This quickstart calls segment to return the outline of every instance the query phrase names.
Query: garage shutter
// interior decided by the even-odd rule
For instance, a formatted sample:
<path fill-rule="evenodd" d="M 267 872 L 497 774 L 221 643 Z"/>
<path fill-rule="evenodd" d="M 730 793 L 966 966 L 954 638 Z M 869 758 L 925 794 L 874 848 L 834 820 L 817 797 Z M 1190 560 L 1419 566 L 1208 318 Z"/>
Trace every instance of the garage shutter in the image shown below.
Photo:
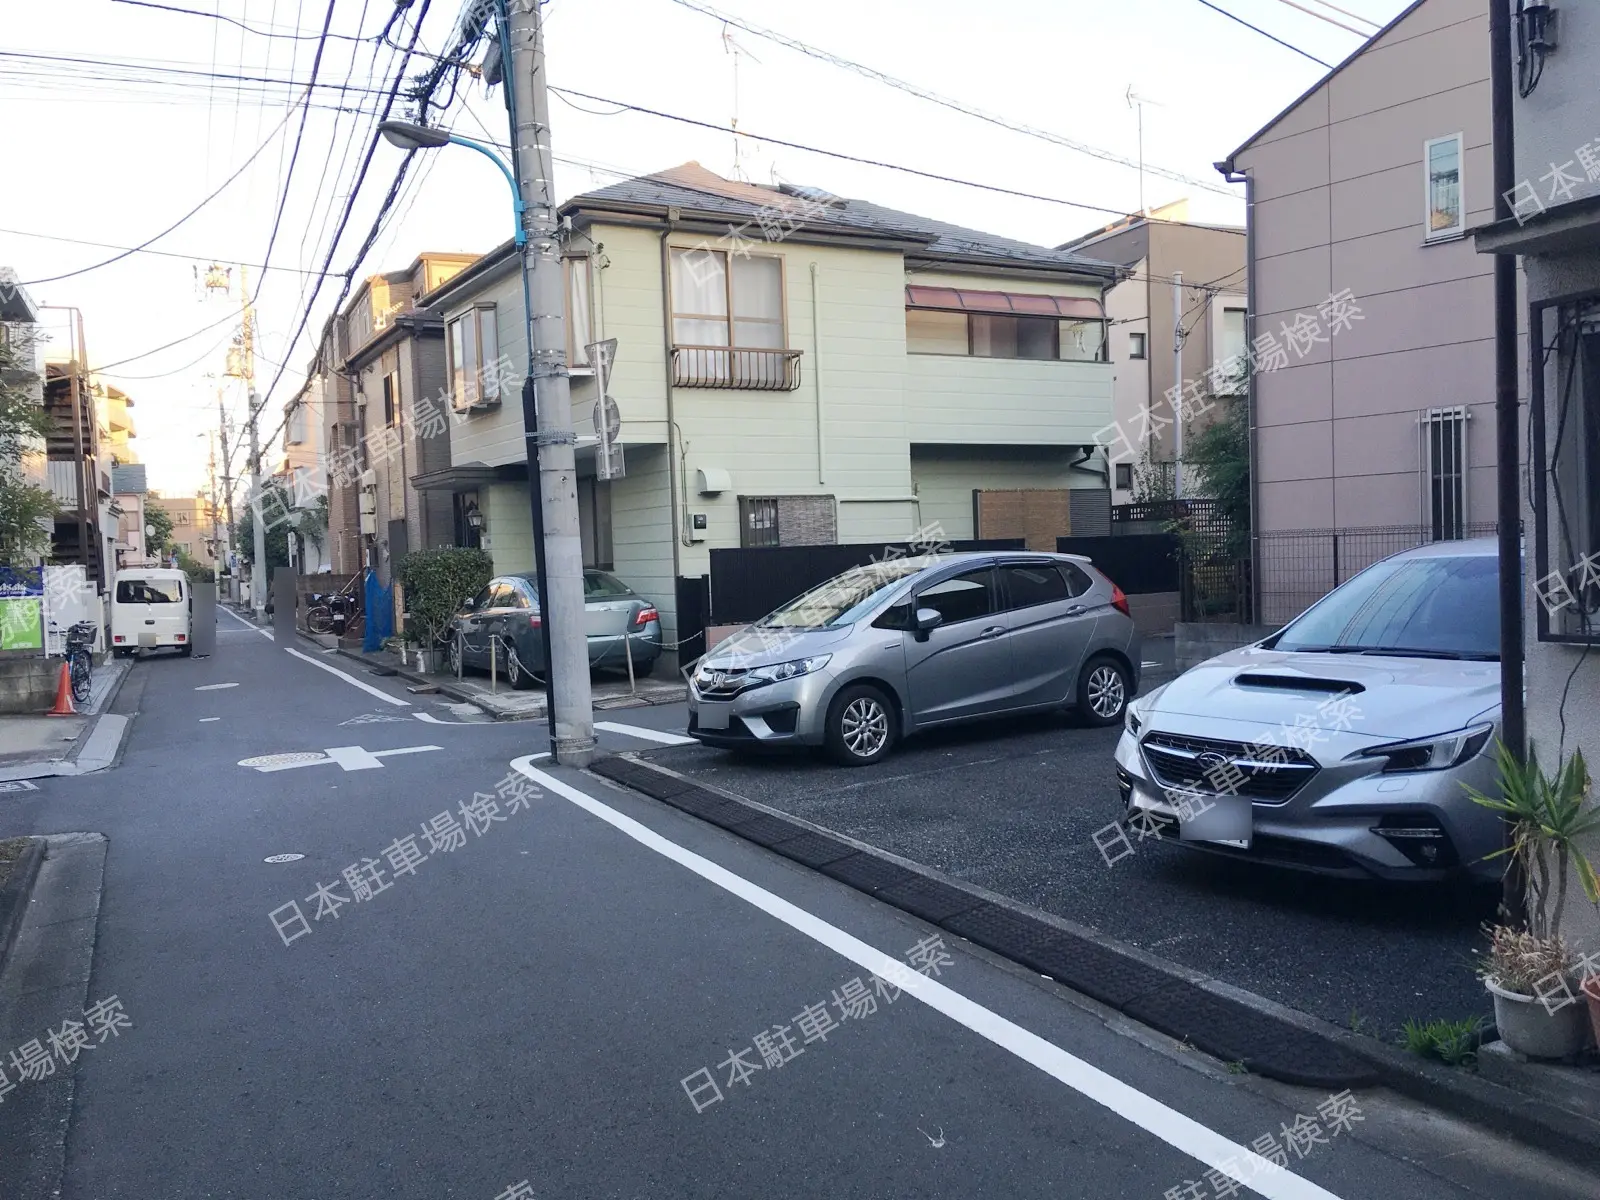
<path fill-rule="evenodd" d="M 1029 550 L 1054 551 L 1057 537 L 1072 534 L 1070 489 L 974 489 L 974 525 L 977 539 L 1023 538 Z"/>

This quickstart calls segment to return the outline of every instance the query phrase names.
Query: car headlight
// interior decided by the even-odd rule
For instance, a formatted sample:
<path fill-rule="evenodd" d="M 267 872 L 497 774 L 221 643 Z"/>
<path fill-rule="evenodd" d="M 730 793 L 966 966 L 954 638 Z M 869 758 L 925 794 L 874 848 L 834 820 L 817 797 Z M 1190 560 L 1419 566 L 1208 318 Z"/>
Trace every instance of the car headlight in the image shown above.
<path fill-rule="evenodd" d="M 1368 759 L 1385 758 L 1383 773 L 1391 773 L 1446 769 L 1466 761 L 1480 752 L 1494 733 L 1493 724 L 1483 724 L 1450 733 L 1405 742 L 1393 743 L 1364 750 L 1351 757 Z"/>
<path fill-rule="evenodd" d="M 820 655 L 803 659 L 752 668 L 747 678 L 764 683 L 780 682 L 820 670 L 830 659 L 831 655 Z"/>
<path fill-rule="evenodd" d="M 1130 735 L 1137 736 L 1144 722 L 1143 712 L 1135 704 L 1128 704 L 1125 708 L 1125 729 Z"/>

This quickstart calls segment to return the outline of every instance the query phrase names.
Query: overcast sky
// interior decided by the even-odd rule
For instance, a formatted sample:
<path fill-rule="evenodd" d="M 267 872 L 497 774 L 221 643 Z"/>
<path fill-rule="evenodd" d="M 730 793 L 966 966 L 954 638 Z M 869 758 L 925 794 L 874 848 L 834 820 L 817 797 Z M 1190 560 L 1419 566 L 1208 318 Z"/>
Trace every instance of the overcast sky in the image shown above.
<path fill-rule="evenodd" d="M 0 179 L 0 262 L 29 282 L 80 270 L 119 252 L 55 238 L 133 247 L 171 225 L 242 168 L 218 196 L 144 254 L 28 289 L 38 303 L 82 308 L 90 362 L 135 399 L 136 447 L 155 488 L 171 496 L 202 489 L 219 392 L 236 420 L 246 411 L 239 384 L 221 378 L 239 301 L 196 286 L 209 263 L 271 265 L 246 269 L 258 301 L 258 388 L 272 387 L 263 434 L 272 431 L 299 383 L 341 280 L 326 280 L 297 341 L 301 321 L 400 53 L 372 39 L 395 12 L 391 0 L 333 0 L 329 29 L 309 110 L 300 107 L 330 5 L 323 0 L 169 0 L 199 16 L 111 0 L 45 4 L 0 0 L 0 80 L 6 168 Z M 1057 244 L 1139 207 L 1138 170 L 955 112 L 737 28 L 725 44 L 723 23 L 673 0 L 551 0 L 546 9 L 550 84 L 725 127 L 738 106 L 740 168 L 752 183 L 780 178 L 1040 244 Z M 1243 223 L 1242 189 L 1225 188 L 1212 166 L 1318 79 L 1325 69 L 1193 0 L 813 0 L 712 0 L 716 10 L 999 116 L 1130 160 L 1137 156 L 1136 118 L 1126 93 L 1144 96 L 1145 162 L 1212 188 L 1145 173 L 1145 201 L 1151 208 L 1187 195 L 1194 219 Z M 453 147 L 419 157 L 385 227 L 355 276 L 402 268 L 423 250 L 484 251 L 510 234 L 506 186 L 490 163 Z M 733 135 L 596 103 L 554 100 L 551 114 L 561 197 L 691 160 L 727 176 L 734 170 Z M 1289 0 L 1216 0 L 1222 6 L 1318 58 L 1337 63 L 1362 39 L 1298 11 Z M 349 269 L 403 156 L 380 143 L 331 262 L 334 273 Z M 507 138 L 502 94 L 466 80 L 446 123 L 464 135 Z M 420 51 L 443 52 L 462 0 L 412 0 L 390 36 L 404 46 L 421 14 Z M 1015 198 L 764 143 L 764 136 L 1093 207 Z M 1383 23 L 1404 7 L 1400 0 L 1334 0 L 1338 8 Z M 65 345 L 65 314 L 51 312 L 49 336 Z"/>

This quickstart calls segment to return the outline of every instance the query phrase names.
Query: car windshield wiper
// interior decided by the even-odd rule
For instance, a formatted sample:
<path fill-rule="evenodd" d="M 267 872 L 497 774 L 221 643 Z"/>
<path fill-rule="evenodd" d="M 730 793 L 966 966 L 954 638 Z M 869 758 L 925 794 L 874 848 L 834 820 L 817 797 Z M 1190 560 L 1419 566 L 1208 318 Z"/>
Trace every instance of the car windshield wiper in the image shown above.
<path fill-rule="evenodd" d="M 1498 661 L 1500 656 L 1496 653 L 1405 647 L 1367 647 L 1360 650 L 1363 655 L 1409 657 L 1451 660 L 1488 661 Z"/>
<path fill-rule="evenodd" d="M 1291 653 L 1319 653 L 1342 654 L 1360 653 L 1364 652 L 1364 648 L 1358 646 L 1342 645 L 1292 645 L 1287 647 L 1277 644 L 1271 649 L 1281 649 Z"/>

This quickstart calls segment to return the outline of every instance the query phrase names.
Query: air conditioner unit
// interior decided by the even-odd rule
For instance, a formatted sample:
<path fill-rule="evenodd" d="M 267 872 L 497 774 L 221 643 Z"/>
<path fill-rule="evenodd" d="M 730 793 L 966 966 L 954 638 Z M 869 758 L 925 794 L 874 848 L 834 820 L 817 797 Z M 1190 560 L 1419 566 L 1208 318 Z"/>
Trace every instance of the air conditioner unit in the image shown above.
<path fill-rule="evenodd" d="M 360 498 L 360 502 L 359 511 L 363 516 L 376 513 L 376 500 L 375 495 L 367 492 L 363 492 Z"/>
<path fill-rule="evenodd" d="M 377 521 L 375 512 L 364 512 L 360 513 L 360 532 L 367 536 L 375 536 L 377 532 Z"/>

